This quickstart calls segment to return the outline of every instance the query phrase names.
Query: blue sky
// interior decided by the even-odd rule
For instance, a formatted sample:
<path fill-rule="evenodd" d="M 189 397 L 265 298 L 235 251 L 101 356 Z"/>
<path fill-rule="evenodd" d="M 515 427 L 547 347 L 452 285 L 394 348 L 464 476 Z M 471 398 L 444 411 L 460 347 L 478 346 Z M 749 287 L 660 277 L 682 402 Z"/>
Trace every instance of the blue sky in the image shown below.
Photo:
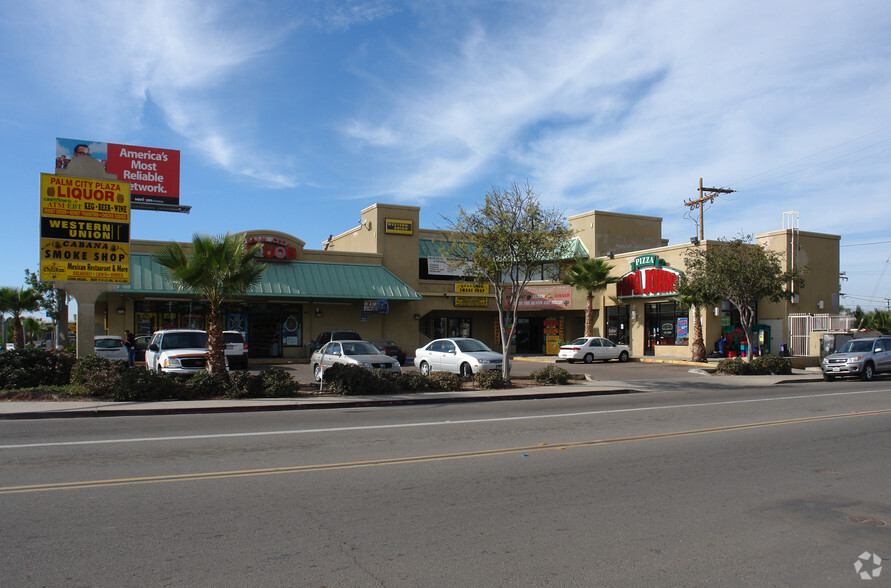
<path fill-rule="evenodd" d="M 891 5 L 885 0 L 703 2 L 566 0 L 558 2 L 526 1 L 138 1 L 32 2 L 5 3 L 0 19 L 3 66 L 0 70 L 0 164 L 6 245 L 0 266 L 0 285 L 22 286 L 25 268 L 38 269 L 39 173 L 52 173 L 56 136 L 181 150 L 181 203 L 193 207 L 189 215 L 134 210 L 131 227 L 132 238 L 186 241 L 195 233 L 217 234 L 253 229 L 283 230 L 319 250 L 323 241 L 356 225 L 361 209 L 375 202 L 421 205 L 421 226 L 443 226 L 442 216 L 455 218 L 458 205 L 473 209 L 491 187 L 529 180 L 545 204 L 571 215 L 595 209 L 663 217 L 663 234 L 672 244 L 688 240 L 698 229 L 683 201 L 697 198 L 698 181 L 738 191 L 717 199 L 704 213 L 707 239 L 783 229 L 783 212 L 797 210 L 800 230 L 840 234 L 845 306 L 884 307 L 891 294 L 891 164 Z"/>

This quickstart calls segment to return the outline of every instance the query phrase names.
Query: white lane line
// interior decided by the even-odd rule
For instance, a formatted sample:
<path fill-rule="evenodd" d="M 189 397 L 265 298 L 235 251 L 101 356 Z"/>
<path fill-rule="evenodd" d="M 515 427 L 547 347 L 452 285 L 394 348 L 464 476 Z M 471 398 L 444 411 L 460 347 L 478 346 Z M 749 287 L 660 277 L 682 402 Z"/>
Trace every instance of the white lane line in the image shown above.
<path fill-rule="evenodd" d="M 170 441 L 231 438 L 339 432 L 467 424 L 471 424 L 572 417 L 663 410 L 731 405 L 764 402 L 770 402 L 879 393 L 891 391 L 886 389 L 880 389 L 778 397 L 669 405 L 548 414 L 538 415 L 458 420 L 433 421 L 380 425 L 371 425 L 270 431 L 153 437 L 57 442 L 0 445 L 0 450 L 49 447 L 97 445 L 123 443 L 165 442 Z"/>

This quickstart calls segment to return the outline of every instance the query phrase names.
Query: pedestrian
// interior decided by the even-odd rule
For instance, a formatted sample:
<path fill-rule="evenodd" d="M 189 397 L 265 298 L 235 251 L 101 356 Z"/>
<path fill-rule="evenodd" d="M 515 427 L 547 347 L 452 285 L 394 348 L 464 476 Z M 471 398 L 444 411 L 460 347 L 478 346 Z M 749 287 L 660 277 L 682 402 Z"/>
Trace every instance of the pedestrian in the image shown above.
<path fill-rule="evenodd" d="M 125 330 L 125 346 L 128 351 L 128 355 L 129 367 L 135 367 L 136 349 L 136 344 L 135 335 L 128 330 Z"/>

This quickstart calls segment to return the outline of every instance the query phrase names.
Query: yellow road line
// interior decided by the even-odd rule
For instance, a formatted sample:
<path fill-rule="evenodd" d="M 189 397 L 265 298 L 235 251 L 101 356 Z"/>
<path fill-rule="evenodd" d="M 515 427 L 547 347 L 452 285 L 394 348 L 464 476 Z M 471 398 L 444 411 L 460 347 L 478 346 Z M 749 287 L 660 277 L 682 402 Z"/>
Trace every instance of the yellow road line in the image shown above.
<path fill-rule="evenodd" d="M 0 487 L 0 495 L 134 485 L 287 474 L 409 464 L 436 461 L 485 457 L 517 453 L 536 452 L 585 447 L 631 442 L 667 439 L 688 436 L 718 433 L 858 417 L 882 415 L 891 413 L 891 409 L 884 409 L 770 421 L 643 435 L 544 445 L 526 446 L 478 451 L 362 461 L 256 469 L 126 478 L 30 485 Z"/>

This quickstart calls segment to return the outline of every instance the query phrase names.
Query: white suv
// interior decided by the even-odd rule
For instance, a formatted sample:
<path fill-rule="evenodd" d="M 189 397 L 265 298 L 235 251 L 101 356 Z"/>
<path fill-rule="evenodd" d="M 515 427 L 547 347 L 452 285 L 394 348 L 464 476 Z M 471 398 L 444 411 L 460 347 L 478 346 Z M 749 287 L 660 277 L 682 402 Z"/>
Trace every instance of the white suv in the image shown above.
<path fill-rule="evenodd" d="M 158 331 L 154 333 L 145 353 L 145 366 L 148 371 L 171 375 L 187 375 L 206 370 L 208 361 L 207 334 L 204 330 L 173 329 Z"/>
<path fill-rule="evenodd" d="M 225 353 L 230 368 L 235 369 L 248 369 L 248 347 L 246 342 L 242 333 L 238 331 L 224 331 L 223 335 L 226 348 Z"/>

